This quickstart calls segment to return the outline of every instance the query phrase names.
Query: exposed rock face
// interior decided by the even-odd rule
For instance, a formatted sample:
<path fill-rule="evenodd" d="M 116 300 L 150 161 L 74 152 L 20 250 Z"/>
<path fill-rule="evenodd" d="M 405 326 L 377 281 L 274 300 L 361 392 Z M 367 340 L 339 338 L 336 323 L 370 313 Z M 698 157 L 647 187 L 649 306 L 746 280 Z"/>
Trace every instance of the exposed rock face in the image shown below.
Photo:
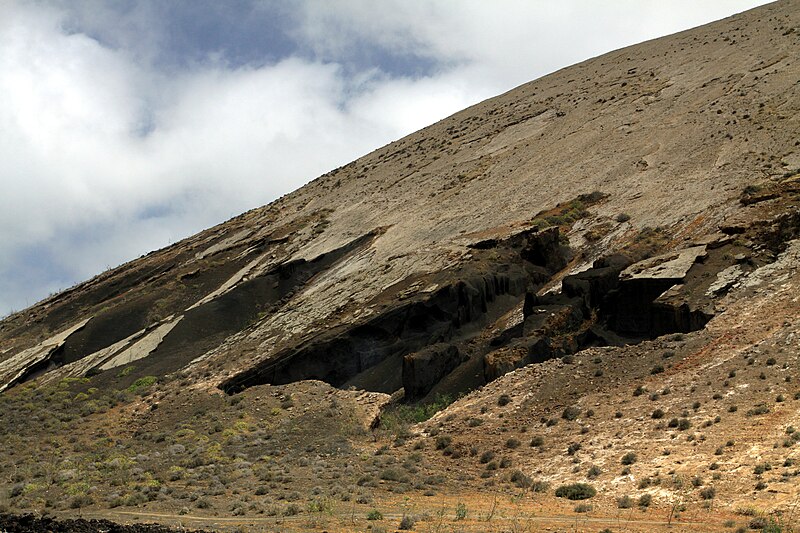
<path fill-rule="evenodd" d="M 406 355 L 403 359 L 402 380 L 406 398 L 411 399 L 425 396 L 440 380 L 458 366 L 461 362 L 461 356 L 457 347 L 451 344 L 440 343 L 428 347 L 412 354 Z"/>
<path fill-rule="evenodd" d="M 569 297 L 580 297 L 583 301 L 583 308 L 586 313 L 592 309 L 604 308 L 607 304 L 605 302 L 607 295 L 618 288 L 619 284 L 620 273 L 630 265 L 632 261 L 623 255 L 618 254 L 602 258 L 594 262 L 592 268 L 576 274 L 565 277 L 562 283 L 562 292 Z"/>
<path fill-rule="evenodd" d="M 669 289 L 683 280 L 697 260 L 706 254 L 706 246 L 698 246 L 672 253 L 665 254 L 633 264 L 621 272 L 619 286 L 612 298 L 608 312 L 611 317 L 609 321 L 611 329 L 626 335 L 652 337 L 672 331 L 690 331 L 690 329 L 670 327 L 669 312 L 665 308 L 658 316 L 654 315 L 653 302 Z M 663 308 L 675 307 L 663 301 Z"/>
<path fill-rule="evenodd" d="M 678 284 L 667 290 L 654 300 L 650 309 L 649 316 L 650 323 L 648 331 L 651 337 L 655 337 L 669 333 L 679 332 L 686 333 L 702 329 L 715 314 L 709 306 L 698 307 L 691 302 L 687 293 L 685 284 Z"/>
<path fill-rule="evenodd" d="M 27 377 L 46 370 L 50 363 L 51 356 L 56 352 L 61 349 L 71 335 L 85 327 L 92 317 L 81 321 L 69 328 L 32 347 L 18 353 L 0 363 L 0 393 L 16 383 L 23 380 Z"/>
<path fill-rule="evenodd" d="M 528 361 L 528 351 L 526 347 L 514 346 L 509 346 L 491 352 L 485 356 L 483 366 L 484 378 L 488 383 L 517 368 L 524 366 Z"/>
<path fill-rule="evenodd" d="M 490 382 L 511 371 L 529 364 L 541 362 L 573 352 L 575 347 L 566 345 L 563 339 L 555 342 L 548 338 L 538 337 L 526 337 L 511 343 L 508 347 L 496 350 L 486 355 L 484 359 L 484 376 L 486 381 Z"/>
<path fill-rule="evenodd" d="M 304 379 L 319 379 L 338 386 L 388 359 L 392 359 L 401 364 L 404 356 L 434 344 L 450 340 L 457 335 L 464 335 L 487 314 L 502 312 L 524 293 L 527 281 L 523 271 L 519 267 L 506 273 L 461 280 L 438 289 L 429 295 L 417 294 L 415 299 L 403 299 L 399 305 L 360 324 L 331 331 L 277 356 L 265 364 L 233 377 L 221 386 L 225 390 L 231 393 L 259 383 L 283 384 Z M 384 392 L 392 392 L 401 386 L 402 374 L 387 366 L 387 372 L 393 374 L 395 379 L 382 380 Z M 510 295 L 510 300 L 502 299 Z"/>
<path fill-rule="evenodd" d="M 742 269 L 739 265 L 733 265 L 718 273 L 715 281 L 709 288 L 706 293 L 706 296 L 716 296 L 726 292 L 735 286 L 744 273 Z"/>
<path fill-rule="evenodd" d="M 583 301 L 579 298 L 568 298 L 550 297 L 541 298 L 527 297 L 524 308 L 525 318 L 523 326 L 523 336 L 551 336 L 575 330 L 584 322 L 585 315 L 583 311 Z"/>
<path fill-rule="evenodd" d="M 68 363 L 64 363 L 63 359 L 41 378 L 43 382 L 52 382 L 67 377 L 82 377 L 132 363 L 148 356 L 155 351 L 164 339 L 180 321 L 184 317 L 171 317 L 150 329 L 142 330 L 122 340 L 91 354 Z"/>
<path fill-rule="evenodd" d="M 561 291 L 538 294 L 535 290 L 527 292 L 523 308 L 523 327 L 517 338 L 503 338 L 506 345 L 487 354 L 484 359 L 484 379 L 489 382 L 516 368 L 576 352 L 588 346 L 629 344 L 668 333 L 695 331 L 702 328 L 714 315 L 710 299 L 689 298 L 696 283 L 684 284 L 686 278 L 699 259 L 706 257 L 706 247 L 701 245 L 654 257 L 633 264 L 625 255 L 617 254 L 599 259 L 589 269 L 564 277 Z M 712 296 L 718 291 L 709 289 Z"/>
<path fill-rule="evenodd" d="M 433 344 L 476 337 L 489 322 L 518 304 L 527 289 L 540 286 L 565 264 L 568 251 L 560 242 L 557 227 L 541 231 L 531 229 L 520 231 L 505 239 L 489 239 L 473 244 L 474 256 L 458 269 L 419 280 L 406 287 L 385 291 L 395 297 L 381 303 L 382 309 L 355 323 L 334 329 L 279 354 L 255 368 L 234 376 L 220 386 L 229 394 L 259 383 L 283 384 L 305 379 L 319 379 L 337 386 L 350 385 L 390 393 L 405 385 L 408 398 L 423 396 L 443 377 L 455 368 L 462 359 L 451 352 L 428 354 L 424 349 Z M 419 363 L 412 357 L 407 363 L 403 357 L 421 351 Z M 423 376 L 422 365 L 428 374 Z"/>
<path fill-rule="evenodd" d="M 533 221 L 561 228 L 523 250 L 531 293 L 570 261 L 558 248 L 567 236 L 587 263 L 623 248 L 638 228 L 668 227 L 670 233 L 700 240 L 726 219 L 740 233 L 748 229 L 735 220 L 736 213 L 768 209 L 797 188 L 790 181 L 777 183 L 796 163 L 795 134 L 782 117 L 795 116 L 797 36 L 756 31 L 758 17 L 745 16 L 612 53 L 558 72 L 477 105 L 321 177 L 295 193 L 90 280 L 0 324 L 0 357 L 7 359 L 77 322 L 76 312 L 96 317 L 63 348 L 62 366 L 107 349 L 170 316 L 184 316 L 153 352 L 137 362 L 136 375 L 169 373 L 191 365 L 191 370 L 225 384 L 234 376 L 273 364 L 328 332 L 360 327 L 370 321 L 367 316 L 392 311 L 379 304 L 395 297 L 394 288 L 460 266 L 479 251 L 492 252 L 492 244 L 518 237 Z M 593 270 L 594 280 L 572 278 L 565 283 L 565 294 L 579 293 L 576 284 L 589 283 L 589 292 L 581 291 L 586 310 L 595 308 L 603 280 L 613 283 L 613 277 Z M 572 213 L 552 209 L 600 190 L 602 200 L 575 210 L 585 221 L 571 229 Z M 648 336 L 649 323 L 640 323 L 620 305 L 614 328 Z M 788 3 L 765 8 L 766 18 L 793 20 L 792 6 Z M 668 286 L 651 279 L 638 308 L 656 299 Z M 741 201 L 741 192 L 765 172 L 769 175 Z M 782 154 L 769 166 L 749 154 Z M 332 370 L 296 374 L 322 377 Z M 737 38 L 724 41 L 718 35 L 736 32 Z M 379 361 L 383 347 L 364 362 Z M 528 334 L 542 327 L 528 320 Z"/>

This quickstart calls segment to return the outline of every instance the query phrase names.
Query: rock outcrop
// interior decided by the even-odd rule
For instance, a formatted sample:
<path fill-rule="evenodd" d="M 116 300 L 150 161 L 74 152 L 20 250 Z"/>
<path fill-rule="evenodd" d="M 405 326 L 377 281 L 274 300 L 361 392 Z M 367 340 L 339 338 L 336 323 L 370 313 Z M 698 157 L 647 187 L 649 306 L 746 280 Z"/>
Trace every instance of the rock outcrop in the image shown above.
<path fill-rule="evenodd" d="M 445 376 L 458 366 L 462 361 L 461 355 L 457 347 L 451 344 L 442 343 L 429 346 L 417 352 L 403 356 L 402 381 L 406 399 L 411 399 L 423 397 Z"/>

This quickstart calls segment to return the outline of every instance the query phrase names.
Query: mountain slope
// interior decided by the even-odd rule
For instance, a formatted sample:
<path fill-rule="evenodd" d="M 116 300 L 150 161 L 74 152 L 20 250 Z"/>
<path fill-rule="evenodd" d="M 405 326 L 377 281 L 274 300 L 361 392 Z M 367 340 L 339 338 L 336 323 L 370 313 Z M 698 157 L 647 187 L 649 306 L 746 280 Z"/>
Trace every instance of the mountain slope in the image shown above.
<path fill-rule="evenodd" d="M 425 424 L 401 432 L 398 445 L 387 457 L 414 456 L 417 441 L 428 451 L 421 467 L 453 493 L 460 485 L 470 495 L 494 490 L 511 472 L 494 473 L 471 455 L 508 453 L 523 475 L 553 482 L 584 478 L 581 455 L 547 447 L 533 464 L 502 433 L 529 431 L 541 419 L 549 440 L 580 443 L 603 473 L 595 476 L 608 515 L 618 492 L 633 492 L 670 457 L 683 467 L 664 467 L 689 479 L 708 467 L 696 450 L 739 441 L 716 488 L 732 509 L 745 498 L 737 472 L 752 465 L 794 420 L 794 409 L 773 403 L 778 395 L 792 402 L 796 363 L 796 250 L 800 157 L 800 8 L 785 0 L 719 22 L 603 55 L 557 72 L 472 107 L 331 172 L 275 202 L 103 274 L 0 322 L 0 380 L 7 417 L 20 423 L 34 411 L 49 423 L 18 434 L 4 433 L 6 447 L 60 431 L 83 413 L 81 440 L 104 428 L 147 457 L 138 468 L 167 488 L 170 467 L 193 470 L 194 481 L 212 491 L 221 473 L 201 474 L 211 464 L 229 473 L 237 459 L 253 465 L 269 437 L 290 451 L 281 467 L 298 472 L 294 490 L 313 489 L 314 469 L 299 458 L 327 449 L 345 485 L 382 476 L 368 472 L 388 465 L 340 466 L 372 446 L 363 433 L 392 392 L 405 391 L 405 405 L 395 393 L 375 439 L 395 439 L 387 422 L 410 401 L 428 405 L 439 397 L 474 391 Z M 736 405 L 767 403 L 768 419 L 733 411 L 666 455 L 654 444 L 662 437 L 675 441 L 683 433 L 648 434 L 659 419 L 646 412 L 663 395 L 667 430 L 672 418 L 697 430 L 715 410 L 693 406 L 699 390 L 714 402 L 742 393 Z M 13 507 L 65 506 L 68 482 L 8 477 Z M 393 502 L 390 490 L 434 491 L 396 471 L 364 499 Z M 647 461 L 641 472 L 619 476 L 609 465 L 621 442 Z M 164 432 L 171 443 L 204 458 L 195 462 L 149 457 Z M 659 483 L 654 505 L 668 509 L 703 496 Z M 763 508 L 789 508 L 797 492 L 787 480 L 780 499 L 746 495 Z M 212 444 L 174 436 L 184 429 L 195 435 L 219 425 L 226 435 L 212 454 Z M 750 375 L 763 356 L 734 365 L 737 355 L 771 352 L 769 369 Z M 320 397 L 331 399 L 327 414 L 313 410 Z M 497 395 L 506 393 L 511 406 L 497 412 Z M 553 425 L 572 403 L 579 412 Z M 763 430 L 736 430 L 754 418 Z M 590 406 L 603 423 L 583 419 Z M 635 402 L 616 419 L 616 404 Z M 591 425 L 593 444 L 578 438 Z M 312 427 L 327 427 L 325 436 L 307 434 Z M 213 496 L 231 500 L 230 486 Z M 453 456 L 459 462 L 460 478 L 451 471 Z M 272 423 L 258 409 L 277 411 Z M 196 426 L 179 428 L 188 415 Z M 640 384 L 648 393 L 630 396 Z"/>

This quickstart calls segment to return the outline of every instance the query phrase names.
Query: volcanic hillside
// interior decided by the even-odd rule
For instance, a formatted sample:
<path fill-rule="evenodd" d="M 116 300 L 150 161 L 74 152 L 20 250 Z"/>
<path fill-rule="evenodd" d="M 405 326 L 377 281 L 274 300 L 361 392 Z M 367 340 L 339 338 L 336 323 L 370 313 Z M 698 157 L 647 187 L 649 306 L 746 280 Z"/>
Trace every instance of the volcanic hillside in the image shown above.
<path fill-rule="evenodd" d="M 0 506 L 8 509 L 190 524 L 195 527 L 350 530 L 404 526 L 425 532 L 452 526 L 463 530 L 616 529 L 651 531 L 677 523 L 687 531 L 765 525 L 788 528 L 797 518 L 800 465 L 800 347 L 800 3 L 783 0 L 709 25 L 606 54 L 535 80 L 383 147 L 268 205 L 109 271 L 0 321 Z"/>

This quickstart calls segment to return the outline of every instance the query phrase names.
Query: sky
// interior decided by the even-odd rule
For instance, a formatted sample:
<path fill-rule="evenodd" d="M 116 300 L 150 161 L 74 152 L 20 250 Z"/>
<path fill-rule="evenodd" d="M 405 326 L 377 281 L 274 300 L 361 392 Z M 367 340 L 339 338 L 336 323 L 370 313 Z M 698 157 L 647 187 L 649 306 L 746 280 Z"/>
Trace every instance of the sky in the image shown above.
<path fill-rule="evenodd" d="M 767 2 L 754 0 L 490 0 L 222 0 L 0 0 L 0 316 L 28 307 L 48 295 L 277 198 L 332 169 L 470 105 L 558 69 L 611 50 L 716 20 Z"/>

